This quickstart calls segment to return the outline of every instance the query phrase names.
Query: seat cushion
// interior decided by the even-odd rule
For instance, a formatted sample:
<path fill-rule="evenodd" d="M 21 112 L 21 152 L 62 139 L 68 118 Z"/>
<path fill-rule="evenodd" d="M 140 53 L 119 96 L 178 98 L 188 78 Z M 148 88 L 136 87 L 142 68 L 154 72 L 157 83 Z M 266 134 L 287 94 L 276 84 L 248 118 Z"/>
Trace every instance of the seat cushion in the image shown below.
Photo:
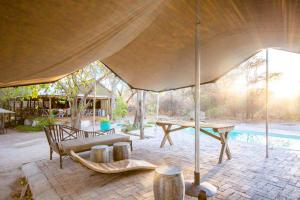
<path fill-rule="evenodd" d="M 68 154 L 72 149 L 74 152 L 78 152 L 89 151 L 91 148 L 92 147 L 96 145 L 112 145 L 117 142 L 128 142 L 130 141 L 130 137 L 119 134 L 113 134 L 111 135 L 104 135 L 93 137 L 87 138 L 71 139 L 73 140 L 62 141 L 59 143 L 60 149 L 64 151 L 63 152 Z"/>

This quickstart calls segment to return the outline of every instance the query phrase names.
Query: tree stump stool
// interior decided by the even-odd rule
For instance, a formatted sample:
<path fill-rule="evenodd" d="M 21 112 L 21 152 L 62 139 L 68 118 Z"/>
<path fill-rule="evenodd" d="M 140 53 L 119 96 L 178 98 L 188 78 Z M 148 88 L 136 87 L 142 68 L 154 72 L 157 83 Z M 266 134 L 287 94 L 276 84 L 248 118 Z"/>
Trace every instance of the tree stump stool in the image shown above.
<path fill-rule="evenodd" d="M 114 161 L 118 161 L 126 159 L 129 159 L 130 157 L 129 143 L 125 142 L 118 142 L 113 144 L 113 157 Z"/>
<path fill-rule="evenodd" d="M 183 175 L 181 168 L 174 166 L 169 166 L 165 167 L 160 167 L 155 170 L 154 181 L 153 185 L 154 197 L 155 200 L 182 200 L 184 199 L 185 191 L 185 187 Z"/>
<path fill-rule="evenodd" d="M 109 147 L 106 145 L 96 145 L 98 146 L 94 146 L 91 148 L 90 157 L 90 161 L 98 163 L 108 163 L 110 161 L 109 152 Z"/>

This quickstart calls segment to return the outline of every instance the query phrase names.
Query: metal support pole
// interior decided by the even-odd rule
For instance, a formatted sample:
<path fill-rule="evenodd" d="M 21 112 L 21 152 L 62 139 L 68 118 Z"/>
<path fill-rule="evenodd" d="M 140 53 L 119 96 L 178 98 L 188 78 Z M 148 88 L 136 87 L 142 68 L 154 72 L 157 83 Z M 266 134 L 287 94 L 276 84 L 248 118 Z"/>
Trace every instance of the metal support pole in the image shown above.
<path fill-rule="evenodd" d="M 195 65 L 196 63 L 195 70 L 195 162 L 194 183 L 196 184 L 200 184 L 200 108 L 200 80 L 201 71 L 200 69 L 201 65 L 200 58 L 200 24 L 199 17 L 197 17 L 196 28 L 196 32 L 195 59 Z"/>
<path fill-rule="evenodd" d="M 157 100 L 156 113 L 156 120 L 160 119 L 159 118 L 159 105 L 160 97 L 160 93 L 157 93 Z"/>
<path fill-rule="evenodd" d="M 159 107 L 160 93 L 157 93 L 157 97 L 156 108 L 156 121 L 160 120 L 159 119 Z M 157 131 L 158 127 L 159 126 L 155 125 L 155 131 Z"/>
<path fill-rule="evenodd" d="M 94 88 L 94 92 L 93 107 L 93 131 L 95 131 L 95 125 L 96 121 L 95 123 L 96 119 L 96 84 L 97 84 L 95 80 Z"/>
<path fill-rule="evenodd" d="M 266 119 L 265 117 L 266 123 L 266 158 L 270 157 L 269 156 L 269 149 L 268 145 L 269 141 L 269 51 L 270 50 L 266 49 L 266 84 L 265 105 L 265 111 Z"/>
<path fill-rule="evenodd" d="M 216 193 L 217 189 L 209 183 L 205 182 L 201 184 L 200 183 L 200 111 L 200 92 L 201 76 L 200 45 L 200 0 L 196 0 L 196 18 L 195 41 L 195 165 L 194 178 L 194 182 L 186 182 L 185 186 L 186 188 L 186 194 L 190 196 L 197 197 L 198 197 L 201 191 L 205 191 L 206 195 L 208 196 L 212 196 Z"/>

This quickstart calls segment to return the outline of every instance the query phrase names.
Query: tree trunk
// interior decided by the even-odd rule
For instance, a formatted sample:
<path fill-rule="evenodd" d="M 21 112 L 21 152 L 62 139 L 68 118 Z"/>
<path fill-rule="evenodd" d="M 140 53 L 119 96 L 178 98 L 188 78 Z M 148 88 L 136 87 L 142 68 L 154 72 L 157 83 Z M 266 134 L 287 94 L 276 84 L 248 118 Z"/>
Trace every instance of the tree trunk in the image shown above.
<path fill-rule="evenodd" d="M 140 139 L 144 139 L 145 138 L 144 133 L 144 117 L 145 105 L 145 101 L 146 93 L 145 91 L 141 91 L 141 101 L 139 102 L 140 114 Z"/>
<path fill-rule="evenodd" d="M 140 107 L 139 109 L 140 103 L 139 103 L 141 100 L 141 94 L 139 90 L 137 93 L 137 101 L 134 120 L 133 126 L 139 128 L 140 126 L 140 117 L 141 119 L 140 114 Z"/>
<path fill-rule="evenodd" d="M 71 108 L 71 126 L 74 128 L 81 129 L 81 110 L 78 105 L 78 100 L 76 97 L 71 104 L 72 105 Z"/>
<path fill-rule="evenodd" d="M 113 113 L 116 107 L 116 103 L 115 99 L 116 101 L 116 96 L 115 94 L 117 90 L 117 84 L 118 82 L 116 78 L 115 78 L 112 83 L 111 98 L 111 116 L 110 116 L 112 120 L 114 120 L 114 116 Z"/>
<path fill-rule="evenodd" d="M 144 118 L 144 102 L 145 92 L 141 90 L 140 89 L 137 93 L 137 106 L 135 114 L 134 122 L 133 126 L 139 128 L 140 130 L 140 138 L 143 139 L 144 139 L 144 128 L 143 124 Z"/>

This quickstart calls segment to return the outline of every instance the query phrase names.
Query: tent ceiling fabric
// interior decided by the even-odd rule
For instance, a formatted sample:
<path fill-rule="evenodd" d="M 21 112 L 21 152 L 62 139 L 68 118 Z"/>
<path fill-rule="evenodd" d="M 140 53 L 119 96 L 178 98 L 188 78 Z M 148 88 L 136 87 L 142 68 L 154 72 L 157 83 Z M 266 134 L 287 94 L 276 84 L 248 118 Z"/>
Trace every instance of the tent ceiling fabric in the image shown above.
<path fill-rule="evenodd" d="M 114 72 L 131 86 L 135 88 L 157 91 L 169 90 L 194 85 L 194 62 L 195 0 L 114 0 L 42 1 L 32 0 L 30 1 L 0 1 L 0 8 L 0 71 L 0 87 L 3 87 L 54 81 L 98 59 L 104 63 Z M 201 0 L 201 83 L 214 81 L 258 51 L 264 48 L 273 47 L 300 53 L 300 3 L 292 0 L 230 0 L 226 1 L 214 0 Z"/>

